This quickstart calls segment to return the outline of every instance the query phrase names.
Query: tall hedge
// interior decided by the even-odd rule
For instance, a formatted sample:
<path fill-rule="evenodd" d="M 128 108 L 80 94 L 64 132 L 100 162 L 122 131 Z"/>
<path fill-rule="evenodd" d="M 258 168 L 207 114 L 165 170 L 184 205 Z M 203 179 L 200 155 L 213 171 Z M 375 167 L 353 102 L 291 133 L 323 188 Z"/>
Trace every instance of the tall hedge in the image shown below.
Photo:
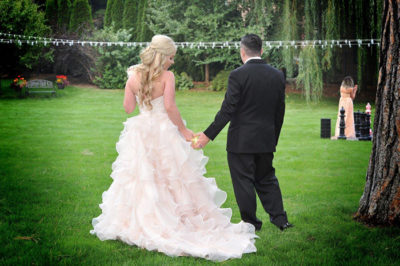
<path fill-rule="evenodd" d="M 137 27 L 136 25 L 135 33 L 133 37 L 136 41 L 148 41 L 150 37 L 150 31 L 146 22 L 146 14 L 148 6 L 148 0 L 139 0 L 137 15 L 136 22 Z"/>
<path fill-rule="evenodd" d="M 124 10 L 124 4 L 123 0 L 114 0 L 114 3 L 112 7 L 111 12 L 112 23 L 114 23 L 114 28 L 117 30 L 122 28 L 123 24 L 122 22 Z"/>
<path fill-rule="evenodd" d="M 50 25 L 53 30 L 56 30 L 57 28 L 58 16 L 58 1 L 56 0 L 46 0 L 45 15 L 46 21 L 47 19 L 47 24 Z"/>
<path fill-rule="evenodd" d="M 76 0 L 73 2 L 71 14 L 70 23 L 69 27 L 70 31 L 75 32 L 80 35 L 81 35 L 83 31 L 89 28 L 93 28 L 93 24 L 91 12 L 91 8 L 88 2 L 88 0 Z"/>
<path fill-rule="evenodd" d="M 139 0 L 125 0 L 123 16 L 123 28 L 128 29 L 126 30 L 131 30 L 136 28 L 138 5 Z"/>
<path fill-rule="evenodd" d="M 65 32 L 68 28 L 70 20 L 71 1 L 69 0 L 58 0 L 58 13 L 57 11 L 58 17 L 57 15 L 58 23 L 58 30 L 62 31 L 60 32 Z"/>
<path fill-rule="evenodd" d="M 105 14 L 104 21 L 104 26 L 107 27 L 111 26 L 112 20 L 112 15 L 111 15 L 115 0 L 108 0 L 107 3 Z"/>

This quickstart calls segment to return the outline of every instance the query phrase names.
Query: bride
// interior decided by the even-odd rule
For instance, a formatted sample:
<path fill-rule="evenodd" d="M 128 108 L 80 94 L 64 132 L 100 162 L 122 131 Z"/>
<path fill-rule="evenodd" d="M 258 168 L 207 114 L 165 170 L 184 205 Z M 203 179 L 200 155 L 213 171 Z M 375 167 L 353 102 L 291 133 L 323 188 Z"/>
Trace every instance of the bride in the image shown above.
<path fill-rule="evenodd" d="M 226 193 L 218 188 L 214 178 L 204 178 L 205 168 L 208 158 L 204 156 L 202 151 L 193 149 L 190 142 L 194 133 L 185 126 L 175 102 L 175 85 L 174 74 L 167 69 L 174 63 L 176 47 L 171 38 L 163 35 L 155 35 L 148 47 L 140 53 L 141 63 L 128 69 L 129 77 L 125 87 L 124 106 L 127 113 L 131 113 L 138 103 L 140 115 L 128 118 L 116 146 L 118 156 L 112 167 L 112 183 L 108 190 L 103 193 L 100 206 L 102 213 L 92 221 L 93 227 L 90 233 L 95 235 L 101 240 L 119 240 L 128 244 L 165 253 L 170 256 L 193 256 L 218 261 L 241 257 L 243 253 L 256 252 L 254 226 L 243 221 L 237 224 L 230 223 L 231 209 L 221 208 L 222 203 L 226 200 Z"/>

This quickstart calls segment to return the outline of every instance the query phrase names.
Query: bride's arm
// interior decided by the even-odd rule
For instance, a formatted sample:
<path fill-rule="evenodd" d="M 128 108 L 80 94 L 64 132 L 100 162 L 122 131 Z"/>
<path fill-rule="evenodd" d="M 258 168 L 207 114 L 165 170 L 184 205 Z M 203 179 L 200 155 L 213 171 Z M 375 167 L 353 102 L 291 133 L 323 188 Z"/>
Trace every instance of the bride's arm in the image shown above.
<path fill-rule="evenodd" d="M 188 142 L 189 141 L 193 138 L 193 133 L 191 130 L 187 129 L 185 125 L 184 124 L 179 111 L 176 105 L 175 100 L 175 79 L 174 74 L 170 71 L 166 71 L 165 76 L 166 76 L 165 80 L 164 97 L 164 105 L 170 119 L 178 128 L 178 129 Z"/>
<path fill-rule="evenodd" d="M 135 96 L 133 92 L 133 86 L 135 81 L 134 74 L 132 75 L 130 75 L 125 87 L 125 93 L 123 105 L 126 113 L 128 113 L 128 114 L 134 111 L 136 106 L 136 100 Z"/>

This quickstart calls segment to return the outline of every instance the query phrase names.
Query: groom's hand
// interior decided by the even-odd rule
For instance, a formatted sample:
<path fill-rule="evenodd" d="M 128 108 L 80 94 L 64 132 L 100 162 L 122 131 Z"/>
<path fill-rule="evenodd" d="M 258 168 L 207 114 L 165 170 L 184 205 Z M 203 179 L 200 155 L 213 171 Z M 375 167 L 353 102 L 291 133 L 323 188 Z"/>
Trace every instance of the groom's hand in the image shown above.
<path fill-rule="evenodd" d="M 196 137 L 197 141 L 192 142 L 192 147 L 196 149 L 201 149 L 205 147 L 210 140 L 203 132 L 202 132 L 195 134 L 195 139 Z"/>

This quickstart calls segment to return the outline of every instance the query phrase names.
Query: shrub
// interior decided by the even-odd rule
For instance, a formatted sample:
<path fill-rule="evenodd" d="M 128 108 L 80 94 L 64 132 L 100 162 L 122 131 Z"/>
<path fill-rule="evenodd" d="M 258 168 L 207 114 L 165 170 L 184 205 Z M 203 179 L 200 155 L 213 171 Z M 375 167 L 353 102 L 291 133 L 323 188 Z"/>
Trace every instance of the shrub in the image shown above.
<path fill-rule="evenodd" d="M 194 85 L 192 79 L 187 73 L 183 72 L 180 75 L 175 72 L 176 71 L 171 71 L 174 73 L 175 79 L 175 89 L 178 90 L 188 90 L 194 87 Z"/>
<path fill-rule="evenodd" d="M 193 88 L 194 85 L 192 79 L 186 72 L 182 72 L 178 77 L 179 77 L 178 82 L 176 85 L 176 86 L 178 89 L 179 90 L 188 90 L 192 88 Z"/>
<path fill-rule="evenodd" d="M 139 57 L 140 47 L 134 47 L 118 46 L 113 45 L 111 46 L 102 46 L 96 48 L 99 54 L 96 64 L 96 70 L 97 74 L 93 82 L 101 88 L 110 89 L 120 89 L 124 88 L 127 79 L 127 75 L 126 71 L 129 66 L 139 63 Z M 94 39 L 98 41 L 128 42 L 131 37 L 128 30 L 122 29 L 115 31 L 113 27 L 105 27 L 104 29 L 94 33 Z"/>
<path fill-rule="evenodd" d="M 219 72 L 212 81 L 211 84 L 210 88 L 215 91 L 219 91 L 227 89 L 229 75 L 231 71 L 223 70 Z"/>

